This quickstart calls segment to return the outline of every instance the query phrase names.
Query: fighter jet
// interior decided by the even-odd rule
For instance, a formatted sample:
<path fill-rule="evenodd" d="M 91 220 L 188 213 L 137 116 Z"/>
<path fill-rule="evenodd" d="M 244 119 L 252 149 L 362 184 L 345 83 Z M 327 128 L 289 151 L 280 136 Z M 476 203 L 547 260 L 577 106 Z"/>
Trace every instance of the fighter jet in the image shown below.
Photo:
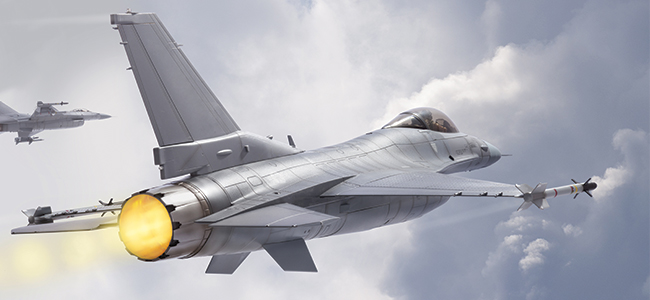
<path fill-rule="evenodd" d="M 94 230 L 116 225 L 128 253 L 144 261 L 212 256 L 205 273 L 232 274 L 252 251 L 265 250 L 284 271 L 318 271 L 305 241 L 329 236 L 363 231 L 416 219 L 439 207 L 454 197 L 500 198 L 505 197 L 524 200 L 519 209 L 526 209 L 533 204 L 542 209 L 549 208 L 547 199 L 568 194 L 588 193 L 597 186 L 589 181 L 550 189 L 543 182 L 534 187 L 469 179 L 449 174 L 485 168 L 498 161 L 502 155 L 496 147 L 481 139 L 461 132 L 454 122 L 441 111 L 431 108 L 414 108 L 400 114 L 381 128 L 340 144 L 314 150 L 299 150 L 291 138 L 287 144 L 241 130 L 193 67 L 154 13 L 111 14 L 111 22 L 119 32 L 159 145 L 153 151 L 155 164 L 159 166 L 161 179 L 174 179 L 167 183 L 135 192 L 126 200 L 55 212 L 48 206 L 22 211 L 28 218 L 28 226 L 12 229 L 12 234 Z M 69 219 L 94 214 L 95 218 Z M 101 217 L 110 212 L 120 215 Z"/>
<path fill-rule="evenodd" d="M 53 106 L 58 105 L 62 106 L 68 104 L 68 102 L 49 103 L 44 103 L 38 100 L 37 107 L 32 115 L 19 113 L 2 102 L 0 102 L 0 133 L 7 132 L 17 132 L 19 136 L 15 138 L 16 145 L 25 142 L 31 143 L 44 140 L 33 135 L 45 130 L 70 128 L 83 126 L 85 121 L 105 119 L 111 117 L 109 115 L 92 112 L 84 109 L 75 109 L 71 111 L 59 111 Z"/>

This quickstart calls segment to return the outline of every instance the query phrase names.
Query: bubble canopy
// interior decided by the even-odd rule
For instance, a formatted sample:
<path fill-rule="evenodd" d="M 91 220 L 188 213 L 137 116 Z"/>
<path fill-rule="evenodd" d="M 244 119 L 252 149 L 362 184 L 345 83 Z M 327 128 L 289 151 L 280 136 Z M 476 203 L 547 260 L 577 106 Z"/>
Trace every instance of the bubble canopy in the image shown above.
<path fill-rule="evenodd" d="M 456 126 L 447 115 L 437 109 L 424 107 L 416 108 L 401 113 L 382 128 L 393 128 L 398 127 L 407 128 L 426 129 L 438 132 L 449 133 L 455 133 L 459 132 Z"/>

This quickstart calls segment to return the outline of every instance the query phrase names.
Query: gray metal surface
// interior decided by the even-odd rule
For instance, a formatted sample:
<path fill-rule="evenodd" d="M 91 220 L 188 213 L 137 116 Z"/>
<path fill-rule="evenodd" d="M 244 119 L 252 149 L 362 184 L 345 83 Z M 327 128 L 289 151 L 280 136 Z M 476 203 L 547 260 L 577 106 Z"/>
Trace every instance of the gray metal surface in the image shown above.
<path fill-rule="evenodd" d="M 241 264 L 250 253 L 246 252 L 244 253 L 230 254 L 222 255 L 218 255 L 212 256 L 211 260 L 205 272 L 207 274 L 232 274 Z"/>
<path fill-rule="evenodd" d="M 284 271 L 317 272 L 317 269 L 306 245 L 304 240 L 300 239 L 293 240 L 279 243 L 268 244 L 264 245 L 264 248 L 269 254 L 278 264 Z"/>
<path fill-rule="evenodd" d="M 111 23 L 117 26 L 134 75 L 159 145 L 154 151 L 155 163 L 159 165 L 161 180 L 188 174 L 201 175 L 245 163 L 263 160 L 299 152 L 293 147 L 248 133 L 241 132 L 239 127 L 194 68 L 178 45 L 155 14 L 146 14 L 127 13 L 111 15 Z"/>
<path fill-rule="evenodd" d="M 200 175 L 243 164 L 301 152 L 299 150 L 284 144 L 246 132 L 239 131 L 213 138 L 154 148 L 154 163 L 159 166 L 161 179 L 167 179 L 187 174 Z"/>
<path fill-rule="evenodd" d="M 372 195 L 401 195 L 405 196 L 412 195 L 449 196 L 472 196 L 515 197 L 522 193 L 513 185 L 465 178 L 451 175 L 447 175 L 428 171 L 415 171 L 401 172 L 395 169 L 394 174 L 386 175 L 385 171 L 382 177 L 375 180 L 371 174 L 361 174 L 355 180 L 360 184 L 357 186 L 341 185 L 327 191 L 323 196 L 349 196 Z M 372 178 L 368 182 L 362 183 L 365 177 Z"/>
<path fill-rule="evenodd" d="M 2 102 L 0 100 L 0 115 L 15 115 L 19 114 L 17 111 L 13 110 L 13 109 Z"/>
<path fill-rule="evenodd" d="M 117 26 L 140 91 L 159 145 L 164 146 L 202 140 L 220 136 L 240 130 L 237 125 L 191 64 L 182 51 L 155 14 L 113 14 L 110 22 Z"/>
<path fill-rule="evenodd" d="M 283 203 L 270 206 L 268 206 L 242 213 L 217 222 L 211 223 L 212 227 L 220 226 L 231 227 L 292 227 L 318 225 L 337 219 L 336 217 L 317 212 L 304 208 L 299 207 L 288 203 Z"/>

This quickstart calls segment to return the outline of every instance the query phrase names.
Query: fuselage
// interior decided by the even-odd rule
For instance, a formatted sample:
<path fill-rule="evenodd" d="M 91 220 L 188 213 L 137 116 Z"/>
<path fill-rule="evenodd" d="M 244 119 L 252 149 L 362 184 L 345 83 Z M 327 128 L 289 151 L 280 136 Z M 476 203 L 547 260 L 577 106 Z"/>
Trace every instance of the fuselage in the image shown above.
<path fill-rule="evenodd" d="M 78 127 L 84 125 L 85 121 L 90 120 L 96 120 L 108 118 L 108 115 L 82 110 L 71 111 L 58 111 L 52 114 L 48 113 L 28 115 L 26 114 L 19 114 L 11 116 L 6 116 L 0 119 L 0 131 L 7 132 L 32 131 L 38 132 L 45 130 L 61 129 Z"/>
<path fill-rule="evenodd" d="M 290 228 L 224 227 L 197 223 L 193 221 L 224 209 L 241 205 L 243 210 L 253 205 L 263 206 L 275 203 L 250 203 L 252 199 L 258 199 L 264 195 L 285 193 L 300 184 L 324 178 L 351 178 L 342 183 L 354 185 L 356 180 L 367 181 L 369 177 L 381 178 L 382 172 L 391 171 L 407 172 L 420 169 L 442 173 L 455 173 L 483 168 L 497 161 L 500 156 L 498 149 L 475 137 L 461 133 L 445 133 L 409 128 L 388 128 L 378 130 L 337 145 L 229 168 L 204 175 L 191 177 L 143 192 L 156 196 L 166 203 L 175 203 L 176 209 L 170 213 L 173 222 L 178 222 L 179 228 L 174 230 L 174 239 L 178 240 L 178 247 L 170 247 L 165 257 L 188 257 L 249 252 L 259 250 L 265 244 L 283 241 L 294 238 L 310 239 L 361 231 L 415 219 L 445 203 L 450 198 L 446 196 L 406 196 L 394 195 L 372 196 L 336 196 L 318 195 L 313 197 L 283 198 L 282 201 L 314 211 L 337 217 L 334 221 L 313 225 Z"/>

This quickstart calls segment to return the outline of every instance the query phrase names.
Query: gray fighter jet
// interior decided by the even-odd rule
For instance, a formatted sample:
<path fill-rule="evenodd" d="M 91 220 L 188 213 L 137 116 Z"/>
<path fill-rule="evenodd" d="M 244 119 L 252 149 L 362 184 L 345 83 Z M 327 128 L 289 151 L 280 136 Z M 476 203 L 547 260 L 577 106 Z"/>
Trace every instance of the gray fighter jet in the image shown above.
<path fill-rule="evenodd" d="M 462 133 L 450 118 L 440 111 L 430 108 L 417 108 L 401 113 L 382 128 L 338 145 L 307 151 L 296 149 L 292 139 L 286 144 L 241 130 L 198 74 L 154 13 L 111 14 L 111 21 L 119 32 L 159 145 L 152 151 L 162 179 L 182 177 L 164 184 L 137 192 L 126 200 L 81 208 L 53 212 L 49 206 L 22 211 L 28 216 L 29 225 L 11 230 L 14 234 L 91 230 L 118 225 L 120 238 L 129 253 L 144 261 L 211 256 L 206 273 L 232 274 L 251 252 L 264 249 L 285 271 L 317 271 L 305 240 L 362 231 L 415 219 L 440 206 L 453 197 L 509 197 L 524 200 L 519 209 L 526 209 L 533 204 L 542 209 L 549 207 L 546 198 L 592 191 L 597 185 L 590 181 L 554 188 L 541 184 L 534 187 L 469 179 L 448 174 L 484 168 L 497 162 L 502 155 L 496 147 L 481 139 Z M 62 220 L 91 214 L 102 214 L 93 218 Z M 120 215 L 102 217 L 109 211 Z"/>
<path fill-rule="evenodd" d="M 67 102 L 49 103 L 44 103 L 38 100 L 37 107 L 32 115 L 19 113 L 2 102 L 0 102 L 0 133 L 7 132 L 17 132 L 18 136 L 15 140 L 16 145 L 23 142 L 27 142 L 30 144 L 34 142 L 43 140 L 33 135 L 45 130 L 58 129 L 63 129 L 77 127 L 84 125 L 85 121 L 105 119 L 111 117 L 109 115 L 92 112 L 84 109 L 75 109 L 71 111 L 59 111 L 53 106 L 58 105 L 62 106 L 68 104 Z"/>

